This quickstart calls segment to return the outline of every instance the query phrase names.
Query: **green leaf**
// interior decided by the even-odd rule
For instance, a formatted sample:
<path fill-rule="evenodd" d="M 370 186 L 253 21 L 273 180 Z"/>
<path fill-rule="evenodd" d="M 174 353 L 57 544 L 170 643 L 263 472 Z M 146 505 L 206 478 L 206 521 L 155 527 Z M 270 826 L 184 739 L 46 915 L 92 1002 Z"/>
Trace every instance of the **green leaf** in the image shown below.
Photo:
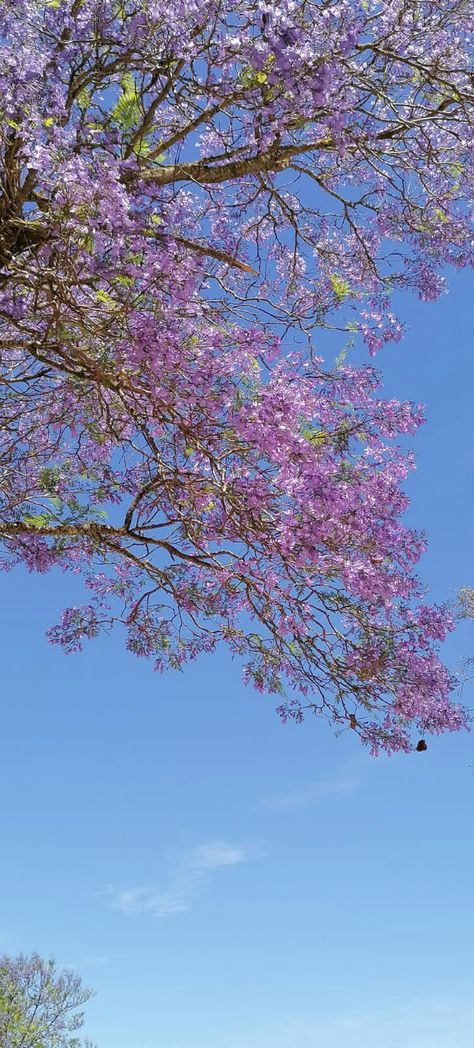
<path fill-rule="evenodd" d="M 124 287 L 130 287 L 134 286 L 134 280 L 132 277 L 125 275 L 119 275 L 114 278 L 114 283 Z"/>
<path fill-rule="evenodd" d="M 256 70 L 253 66 L 249 66 L 239 71 L 239 78 L 245 89 L 252 89 L 258 86 L 262 87 L 268 83 L 268 73 L 263 70 Z M 266 61 L 265 65 L 267 69 L 271 69 L 274 61 L 274 57 L 272 54 Z"/>
<path fill-rule="evenodd" d="M 94 238 L 91 234 L 87 234 L 87 235 L 80 239 L 79 244 L 90 254 L 92 254 L 94 247 Z"/>
<path fill-rule="evenodd" d="M 136 85 L 132 74 L 128 73 L 123 76 L 121 83 L 122 91 L 116 105 L 111 113 L 111 118 L 122 130 L 127 131 L 131 129 L 138 121 L 141 115 L 141 107 Z"/>
<path fill-rule="evenodd" d="M 163 164 L 165 162 L 166 158 L 166 153 L 162 153 L 152 159 L 152 160 L 149 162 L 155 166 L 159 166 Z"/>
<path fill-rule="evenodd" d="M 47 494 L 55 494 L 60 478 L 60 470 L 56 467 L 49 467 L 42 470 L 41 471 L 38 479 L 40 488 Z"/>
<path fill-rule="evenodd" d="M 116 308 L 117 304 L 115 300 L 104 290 L 97 291 L 95 296 L 98 301 L 110 306 Z"/>
<path fill-rule="evenodd" d="M 42 514 L 36 514 L 32 515 L 26 514 L 23 519 L 23 522 L 29 526 L 31 526 L 40 529 L 50 524 L 51 520 L 50 516 L 44 513 Z"/>
<path fill-rule="evenodd" d="M 332 289 L 336 297 L 339 301 L 343 301 L 350 293 L 350 287 L 346 280 L 337 274 L 333 272 L 330 276 L 330 281 Z"/>
<path fill-rule="evenodd" d="M 326 444 L 328 440 L 328 433 L 322 429 L 310 425 L 308 426 L 302 426 L 301 433 L 304 438 L 314 446 L 320 446 Z"/>
<path fill-rule="evenodd" d="M 83 109 L 87 109 L 90 105 L 91 101 L 91 97 L 89 92 L 86 88 L 82 88 L 78 93 L 76 97 L 76 101 L 79 106 Z"/>
<path fill-rule="evenodd" d="M 150 151 L 151 146 L 147 138 L 143 137 L 133 146 L 133 151 L 135 155 L 140 156 L 147 156 Z"/>

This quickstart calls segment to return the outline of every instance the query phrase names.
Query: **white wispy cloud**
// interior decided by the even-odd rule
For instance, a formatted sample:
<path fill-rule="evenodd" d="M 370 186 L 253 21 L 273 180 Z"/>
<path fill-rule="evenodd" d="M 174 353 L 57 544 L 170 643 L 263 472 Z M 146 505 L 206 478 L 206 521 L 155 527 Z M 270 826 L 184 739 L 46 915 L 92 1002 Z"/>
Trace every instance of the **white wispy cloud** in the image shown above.
<path fill-rule="evenodd" d="M 247 855 L 246 850 L 240 846 L 230 845 L 224 842 L 214 841 L 197 847 L 188 853 L 187 864 L 189 868 L 200 870 L 212 870 L 217 868 L 241 863 L 246 859 Z"/>
<path fill-rule="evenodd" d="M 208 884 L 216 870 L 242 863 L 247 859 L 248 853 L 246 848 L 221 841 L 210 841 L 187 852 L 171 875 L 167 885 L 162 888 L 157 886 L 133 887 L 120 890 L 109 888 L 106 892 L 113 897 L 112 906 L 124 913 L 149 913 L 156 917 L 163 917 L 183 912 L 189 909 L 193 901 Z"/>
<path fill-rule="evenodd" d="M 260 803 L 260 807 L 268 811 L 291 812 L 314 805 L 323 799 L 332 795 L 351 793 L 358 789 L 361 783 L 361 777 L 353 772 L 347 771 L 343 771 L 331 778 L 312 781 L 297 789 L 263 799 Z"/>
<path fill-rule="evenodd" d="M 148 912 L 158 917 L 179 913 L 188 909 L 192 900 L 196 893 L 196 885 L 187 883 L 180 884 L 177 877 L 171 888 L 166 890 L 160 890 L 152 887 L 134 888 L 125 889 L 116 893 L 113 903 L 114 908 L 124 913 L 139 913 Z"/>

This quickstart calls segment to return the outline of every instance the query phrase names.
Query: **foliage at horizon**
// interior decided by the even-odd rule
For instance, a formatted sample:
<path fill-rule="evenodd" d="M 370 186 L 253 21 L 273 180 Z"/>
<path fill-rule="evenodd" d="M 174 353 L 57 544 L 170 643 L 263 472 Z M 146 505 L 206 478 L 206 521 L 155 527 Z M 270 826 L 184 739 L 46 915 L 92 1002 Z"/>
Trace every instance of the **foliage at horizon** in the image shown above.
<path fill-rule="evenodd" d="M 80 978 L 68 970 L 58 971 L 54 960 L 44 961 L 35 953 L 30 956 L 20 955 L 13 958 L 6 955 L 0 956 L 0 1033 L 2 1048 L 82 1048 L 92 1048 L 91 1042 L 84 1042 L 74 1035 L 83 1025 L 82 1007 L 93 995 L 83 987 Z"/>

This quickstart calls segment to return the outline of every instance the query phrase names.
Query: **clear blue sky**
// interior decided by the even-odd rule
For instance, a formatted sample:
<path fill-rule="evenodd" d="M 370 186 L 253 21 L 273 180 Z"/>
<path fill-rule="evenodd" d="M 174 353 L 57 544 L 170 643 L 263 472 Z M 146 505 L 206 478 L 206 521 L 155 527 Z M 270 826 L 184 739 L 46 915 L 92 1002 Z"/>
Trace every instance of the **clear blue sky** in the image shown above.
<path fill-rule="evenodd" d="M 67 657 L 47 644 L 42 633 L 75 594 L 73 581 L 18 573 L 1 578 L 2 694 L 0 952 L 36 951 L 77 969 L 98 994 L 88 1009 L 88 1032 L 100 1048 L 473 1048 L 474 991 L 474 734 L 434 740 L 426 753 L 373 761 L 347 736 L 336 740 L 325 726 L 311 720 L 301 727 L 280 725 L 269 700 L 243 688 L 237 667 L 223 654 L 174 676 L 156 677 L 148 666 L 121 651 L 119 638 L 93 642 L 82 656 Z M 410 482 L 410 522 L 427 529 L 431 543 L 421 571 L 436 598 L 451 595 L 462 583 L 473 583 L 473 278 L 463 273 L 451 278 L 451 291 L 436 306 L 404 301 L 410 332 L 402 345 L 386 349 L 377 361 L 386 376 L 386 393 L 425 401 L 430 419 L 415 441 L 419 469 Z M 455 669 L 462 655 L 474 654 L 474 628 L 465 627 L 446 647 L 446 657 Z"/>

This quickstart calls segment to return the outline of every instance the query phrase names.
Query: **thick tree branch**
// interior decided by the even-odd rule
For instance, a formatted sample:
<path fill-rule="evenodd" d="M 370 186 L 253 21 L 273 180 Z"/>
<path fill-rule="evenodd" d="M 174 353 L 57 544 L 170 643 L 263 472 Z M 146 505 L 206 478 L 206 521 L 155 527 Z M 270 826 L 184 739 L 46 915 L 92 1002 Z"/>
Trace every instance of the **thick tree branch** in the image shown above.
<path fill-rule="evenodd" d="M 206 567 L 217 566 L 215 559 L 186 553 L 166 540 L 154 538 L 135 530 L 130 531 L 123 527 L 116 527 L 95 522 L 87 522 L 79 524 L 65 524 L 37 526 L 27 521 L 6 522 L 0 521 L 0 537 L 4 539 L 28 536 L 55 538 L 67 537 L 88 540 L 99 543 L 105 548 L 112 546 L 116 552 L 120 552 L 120 540 L 127 539 L 167 550 L 172 558 L 177 558 L 200 567 Z"/>
<path fill-rule="evenodd" d="M 277 147 L 251 157 L 220 164 L 213 163 L 213 157 L 189 163 L 179 163 L 172 165 L 166 165 L 150 170 L 127 170 L 122 175 L 122 181 L 127 184 L 136 181 L 152 182 L 158 185 L 167 185 L 184 181 L 193 181 L 200 184 L 217 184 L 238 179 L 247 175 L 283 170 L 288 167 L 293 156 L 321 149 L 334 149 L 335 146 L 331 138 L 324 138 L 315 142 Z"/>

